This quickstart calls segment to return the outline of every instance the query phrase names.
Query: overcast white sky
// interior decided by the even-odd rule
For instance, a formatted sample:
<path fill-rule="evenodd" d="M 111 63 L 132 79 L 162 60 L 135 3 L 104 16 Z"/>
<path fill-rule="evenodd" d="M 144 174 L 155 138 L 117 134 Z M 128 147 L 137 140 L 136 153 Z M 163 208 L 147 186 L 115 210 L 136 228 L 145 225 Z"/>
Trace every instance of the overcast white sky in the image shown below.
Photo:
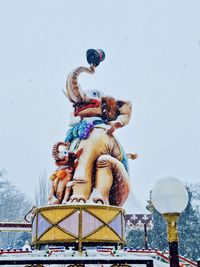
<path fill-rule="evenodd" d="M 199 181 L 200 175 L 200 32 L 199 1 L 170 0 L 166 1 L 156 0 L 96 1 L 38 0 L 22 1 L 0 0 L 0 7 L 0 120 L 0 169 L 5 168 L 8 172 L 8 178 L 15 184 L 33 198 L 34 194 L 34 188 L 40 176 L 46 169 L 48 176 L 56 169 L 51 154 L 52 146 L 56 142 L 64 139 L 68 126 L 71 104 L 64 98 L 61 89 L 65 87 L 66 76 L 73 68 L 82 65 L 87 65 L 85 53 L 88 48 L 102 48 L 106 53 L 106 59 L 98 68 L 94 76 L 81 75 L 82 88 L 96 88 L 119 99 L 131 100 L 133 104 L 133 115 L 129 125 L 117 131 L 117 135 L 127 152 L 135 152 L 139 154 L 138 160 L 130 163 L 132 190 L 140 201 L 144 204 L 149 195 L 149 191 L 158 179 L 170 175 L 178 178 L 187 183 Z"/>

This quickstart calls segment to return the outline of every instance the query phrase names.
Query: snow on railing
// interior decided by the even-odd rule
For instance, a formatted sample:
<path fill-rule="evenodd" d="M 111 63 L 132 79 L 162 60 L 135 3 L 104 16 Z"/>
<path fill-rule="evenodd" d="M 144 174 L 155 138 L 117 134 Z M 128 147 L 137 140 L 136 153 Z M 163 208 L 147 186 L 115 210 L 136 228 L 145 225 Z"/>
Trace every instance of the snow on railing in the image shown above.
<path fill-rule="evenodd" d="M 5 232 L 14 231 L 18 232 L 19 231 L 26 231 L 30 232 L 31 230 L 31 225 L 32 227 L 31 223 L 17 222 L 0 222 L 0 232 Z"/>
<path fill-rule="evenodd" d="M 148 256 L 152 256 L 154 259 L 154 257 L 158 260 L 163 261 L 167 263 L 169 263 L 169 252 L 167 251 L 163 251 L 148 249 L 150 250 L 140 249 L 126 249 L 127 252 L 139 254 L 147 254 Z M 180 255 L 179 256 L 180 262 L 180 266 L 183 267 L 188 266 L 197 267 L 197 263 L 191 260 Z"/>
<path fill-rule="evenodd" d="M 169 251 L 162 251 L 155 249 L 156 250 L 148 249 L 149 250 L 143 249 L 139 249 L 125 248 L 121 250 L 116 250 L 112 247 L 97 247 L 95 251 L 95 249 L 89 250 L 85 249 L 84 253 L 86 257 L 97 256 L 106 256 L 111 257 L 120 256 L 124 256 L 123 253 L 139 255 L 144 255 L 149 256 L 154 259 L 165 263 L 169 263 Z M 0 257 L 2 254 L 7 255 L 13 255 L 26 254 L 39 253 L 35 251 L 19 249 L 1 249 L 0 252 Z M 59 247 L 51 248 L 49 246 L 48 253 L 40 250 L 40 254 L 45 252 L 49 258 L 52 254 L 57 255 L 55 254 L 63 253 L 72 256 L 69 252 L 73 252 L 73 256 L 75 252 L 74 250 L 67 250 L 63 247 Z M 180 262 L 180 267 L 200 267 L 197 263 L 192 261 L 189 259 L 182 256 L 179 256 Z"/>

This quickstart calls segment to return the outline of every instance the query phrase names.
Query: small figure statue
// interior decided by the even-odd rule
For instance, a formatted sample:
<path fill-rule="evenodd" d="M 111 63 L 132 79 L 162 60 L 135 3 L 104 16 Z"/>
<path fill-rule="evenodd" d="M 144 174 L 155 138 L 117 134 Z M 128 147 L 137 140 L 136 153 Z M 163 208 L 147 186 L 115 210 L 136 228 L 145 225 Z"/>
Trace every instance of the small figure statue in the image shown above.
<path fill-rule="evenodd" d="M 66 203 L 69 199 L 71 192 L 71 187 L 69 183 L 72 179 L 73 178 L 73 174 L 76 168 L 78 163 L 78 159 L 82 153 L 82 149 L 78 150 L 77 153 L 70 152 L 69 149 L 69 143 L 59 142 L 54 145 L 52 153 L 53 157 L 58 168 L 51 176 L 50 178 L 52 182 L 51 188 L 51 192 L 49 198 L 48 204 L 55 204 Z"/>

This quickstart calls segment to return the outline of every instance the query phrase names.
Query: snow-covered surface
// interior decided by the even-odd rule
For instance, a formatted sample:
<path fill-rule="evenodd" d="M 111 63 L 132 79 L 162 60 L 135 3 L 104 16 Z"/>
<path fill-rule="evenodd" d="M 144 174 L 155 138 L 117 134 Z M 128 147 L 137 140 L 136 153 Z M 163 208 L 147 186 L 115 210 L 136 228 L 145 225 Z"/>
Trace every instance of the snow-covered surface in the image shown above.
<path fill-rule="evenodd" d="M 9 266 L 23 266 L 19 264 L 41 264 L 44 266 L 65 266 L 69 264 L 78 264 L 76 263 L 86 264 L 83 266 L 109 266 L 113 266 L 113 264 L 121 263 L 121 264 L 125 263 L 130 266 L 145 267 L 153 260 L 153 267 L 165 267 L 169 266 L 169 251 L 149 250 L 120 249 L 116 250 L 113 246 L 108 247 L 88 248 L 82 252 L 76 251 L 71 246 L 68 250 L 61 246 L 50 247 L 45 250 L 24 251 L 16 250 L 8 250 L 0 251 L 0 266 L 4 265 Z M 181 256 L 180 257 L 180 262 L 190 267 L 195 267 L 197 263 Z M 6 263 L 10 263 L 9 265 Z"/>
<path fill-rule="evenodd" d="M 140 256 L 138 255 L 129 255 L 128 254 L 127 259 L 142 260 L 153 260 L 151 259 L 153 258 L 142 255 Z M 29 260 L 34 258 L 35 262 L 37 260 L 44 260 L 47 259 L 41 256 L 37 257 L 29 256 L 22 256 L 24 261 Z M 153 262 L 154 267 L 166 267 L 170 265 L 166 263 L 164 263 L 154 259 Z M 74 257 L 73 259 L 76 260 L 94 260 L 94 257 Z M 20 256 L 7 256 L 6 259 L 9 260 L 13 260 L 17 262 Z M 129 264 L 130 266 L 145 267 L 146 267 L 146 264 Z M 71 260 L 71 259 L 73 258 L 64 256 L 59 255 L 59 259 Z M 102 264 L 86 264 L 85 266 L 91 267 L 94 266 L 102 266 Z M 52 264 L 51 266 L 60 266 L 58 267 L 66 266 L 66 264 Z M 111 256 L 106 256 L 106 260 L 113 260 L 113 257 Z M 118 262 L 125 259 L 124 257 L 117 257 Z M 101 255 L 103 256 L 98 256 L 98 260 L 99 259 L 105 258 L 105 255 Z M 111 266 L 114 264 L 103 264 L 103 266 Z M 0 258 L 0 266 L 1 264 L 1 256 Z M 57 258 L 55 257 L 50 257 L 55 259 Z M 5 265 L 8 266 L 14 266 L 12 265 Z M 17 266 L 23 266 L 21 265 L 14 265 Z M 49 266 L 49 265 L 43 265 L 45 266 Z"/>
<path fill-rule="evenodd" d="M 6 260 L 14 262 L 15 260 L 16 264 L 20 260 L 26 261 L 30 263 L 30 261 L 34 261 L 33 263 L 37 261 L 41 261 L 50 260 L 55 261 L 61 260 L 72 261 L 71 263 L 76 260 L 81 260 L 79 261 L 88 260 L 86 261 L 95 260 L 107 260 L 105 261 L 117 260 L 117 262 L 121 262 L 125 260 L 153 260 L 155 267 L 166 267 L 168 264 L 159 261 L 143 253 L 140 254 L 139 251 L 137 254 L 133 253 L 125 252 L 127 251 L 119 250 L 115 251 L 115 254 L 112 254 L 112 250 L 105 250 L 99 251 L 91 249 L 84 252 L 82 256 L 80 256 L 78 251 L 68 250 L 55 251 L 51 251 L 52 253 L 47 254 L 47 251 L 33 251 L 32 253 L 28 252 L 25 254 L 20 253 L 18 254 L 4 254 L 0 255 L 0 266 L 2 260 Z M 84 266 L 102 266 L 102 262 L 101 264 L 87 264 Z M 51 266 L 67 266 L 62 263 L 55 265 L 53 261 Z M 147 265 L 142 263 L 140 264 L 134 264 L 134 266 L 142 267 Z M 103 266 L 111 266 L 113 264 L 107 264 L 103 263 Z M 19 267 L 21 265 L 14 265 Z M 13 265 L 5 265 L 8 266 L 13 266 Z M 45 264 L 44 266 L 50 266 Z M 133 264 L 128 264 L 131 266 Z M 154 254 L 151 255 L 155 256 Z"/>
<path fill-rule="evenodd" d="M 85 263 L 86 260 L 88 262 L 83 266 L 111 266 L 118 263 L 125 264 L 125 263 L 131 266 L 143 267 L 150 263 L 149 261 L 153 261 L 153 267 L 165 267 L 169 266 L 169 251 L 147 250 L 133 250 L 129 249 L 125 250 L 115 250 L 114 247 L 103 247 L 87 249 L 80 253 L 79 251 L 75 251 L 71 248 L 67 250 L 63 247 L 58 247 L 50 248 L 46 250 L 34 251 L 19 252 L 7 251 L 0 252 L 0 265 L 13 266 L 22 266 L 19 264 L 41 264 L 44 266 L 65 266 L 69 264 Z M 180 257 L 180 262 L 190 267 L 196 266 L 196 263 L 186 258 Z M 130 262 L 131 261 L 137 261 L 135 262 Z M 6 263 L 10 263 L 9 265 Z"/>

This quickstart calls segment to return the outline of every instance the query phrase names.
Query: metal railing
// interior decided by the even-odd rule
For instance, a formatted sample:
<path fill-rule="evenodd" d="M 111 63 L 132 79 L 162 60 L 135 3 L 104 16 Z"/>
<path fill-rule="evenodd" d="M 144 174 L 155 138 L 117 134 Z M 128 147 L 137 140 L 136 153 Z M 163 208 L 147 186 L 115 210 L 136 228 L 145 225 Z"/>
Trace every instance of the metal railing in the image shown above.
<path fill-rule="evenodd" d="M 118 264 L 120 267 L 120 264 L 134 264 L 145 265 L 148 267 L 153 267 L 153 259 L 135 259 L 119 257 L 113 258 L 115 257 L 85 257 L 75 258 L 71 257 L 55 258 L 40 258 L 42 257 L 35 258 L 37 257 L 29 258 L 24 258 L 15 257 L 6 259 L 5 256 L 4 258 L 0 258 L 0 265 L 24 265 L 31 264 L 29 265 L 36 264 L 47 264 L 51 265 L 56 264 L 72 264 L 76 265 L 76 264 L 80 265 L 89 264 Z"/>

